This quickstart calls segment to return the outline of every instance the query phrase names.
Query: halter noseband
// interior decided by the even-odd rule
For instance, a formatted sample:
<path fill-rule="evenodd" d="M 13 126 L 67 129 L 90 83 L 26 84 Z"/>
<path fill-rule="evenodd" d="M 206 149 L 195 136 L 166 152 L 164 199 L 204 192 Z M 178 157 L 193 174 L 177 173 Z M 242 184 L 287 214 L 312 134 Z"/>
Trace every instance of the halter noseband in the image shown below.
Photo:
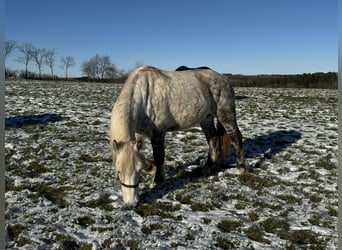
<path fill-rule="evenodd" d="M 120 181 L 122 180 L 119 180 L 121 185 L 124 187 L 129 188 L 138 188 L 139 184 L 139 181 L 137 184 L 131 185 L 126 184 L 122 182 Z"/>

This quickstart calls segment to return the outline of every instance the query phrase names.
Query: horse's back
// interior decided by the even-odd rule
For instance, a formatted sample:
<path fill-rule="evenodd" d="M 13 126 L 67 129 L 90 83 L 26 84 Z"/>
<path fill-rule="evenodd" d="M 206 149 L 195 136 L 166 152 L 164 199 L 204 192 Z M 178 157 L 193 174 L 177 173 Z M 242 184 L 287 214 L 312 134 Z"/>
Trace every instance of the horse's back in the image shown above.
<path fill-rule="evenodd" d="M 206 99 L 210 98 L 214 101 L 218 103 L 220 98 L 234 100 L 235 98 L 233 89 L 227 78 L 223 75 L 207 67 L 191 68 L 184 66 L 178 67 L 176 71 L 169 71 L 161 70 L 157 68 L 149 66 L 142 66 L 135 71 L 135 73 L 137 87 L 150 91 L 151 94 L 165 98 L 171 102 L 168 104 L 173 104 L 172 100 L 175 100 L 179 102 L 191 103 L 198 99 L 206 97 Z"/>
<path fill-rule="evenodd" d="M 141 104 L 145 114 L 144 120 L 149 120 L 158 128 L 162 130 L 182 129 L 194 126 L 209 115 L 216 115 L 217 103 L 219 100 L 222 90 L 226 93 L 226 82 L 224 77 L 220 74 L 210 69 L 203 69 L 179 71 L 165 71 L 149 66 L 144 66 L 134 71 L 134 84 L 138 94 L 134 98 L 142 100 Z"/>

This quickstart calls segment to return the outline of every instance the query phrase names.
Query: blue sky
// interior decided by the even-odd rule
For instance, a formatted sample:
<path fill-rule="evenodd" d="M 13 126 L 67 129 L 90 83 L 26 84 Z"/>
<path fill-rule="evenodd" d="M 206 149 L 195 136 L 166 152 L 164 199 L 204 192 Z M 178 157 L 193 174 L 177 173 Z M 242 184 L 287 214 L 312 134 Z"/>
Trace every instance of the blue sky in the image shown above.
<path fill-rule="evenodd" d="M 80 76 L 80 64 L 96 54 L 110 56 L 113 63 L 122 69 L 129 70 L 139 60 L 146 64 L 165 69 L 172 70 L 181 65 L 187 65 L 193 67 L 206 65 L 222 73 L 247 74 L 283 74 L 337 71 L 338 59 L 337 0 L 171 0 L 91 0 L 60 0 L 56 1 L 38 0 L 5 0 L 5 40 L 14 40 L 19 43 L 29 42 L 38 48 L 57 49 L 56 74 L 63 74 L 58 67 L 62 56 L 74 56 L 77 65 L 70 69 L 69 75 Z M 15 62 L 19 52 L 15 52 L 6 61 L 7 68 L 16 69 L 23 69 L 25 65 Z M 31 68 L 35 70 L 35 66 L 31 62 Z M 43 72 L 50 73 L 46 67 Z"/>

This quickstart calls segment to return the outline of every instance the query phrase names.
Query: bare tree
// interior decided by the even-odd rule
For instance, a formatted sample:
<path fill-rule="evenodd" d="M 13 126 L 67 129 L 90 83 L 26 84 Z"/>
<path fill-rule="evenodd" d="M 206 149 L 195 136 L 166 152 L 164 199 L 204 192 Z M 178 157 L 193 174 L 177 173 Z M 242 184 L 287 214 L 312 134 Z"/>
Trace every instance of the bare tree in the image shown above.
<path fill-rule="evenodd" d="M 144 65 L 144 63 L 142 59 L 140 59 L 136 61 L 134 67 L 134 69 L 136 69 Z"/>
<path fill-rule="evenodd" d="M 81 66 L 81 70 L 83 73 L 84 74 L 88 77 L 88 80 L 92 80 L 94 81 L 96 77 L 96 73 L 95 72 L 96 70 L 94 65 L 90 60 L 88 61 L 83 62 Z"/>
<path fill-rule="evenodd" d="M 37 66 L 39 75 L 39 78 L 41 78 L 42 67 L 44 62 L 45 62 L 46 53 L 46 49 L 34 48 L 32 52 L 32 58 Z"/>
<path fill-rule="evenodd" d="M 50 69 L 52 79 L 54 79 L 55 75 L 54 77 L 54 72 L 53 68 L 54 69 L 55 62 L 56 50 L 54 49 L 50 49 L 52 50 L 47 50 L 45 54 L 45 63 Z"/>
<path fill-rule="evenodd" d="M 19 46 L 18 45 L 18 50 L 22 53 L 22 57 L 21 55 L 17 60 L 17 61 L 25 64 L 25 78 L 29 77 L 28 76 L 28 65 L 29 63 L 32 59 L 32 53 L 34 49 L 33 45 L 30 43 L 25 43 Z"/>
<path fill-rule="evenodd" d="M 101 76 L 100 70 L 101 72 L 100 66 L 101 62 L 101 58 L 97 53 L 95 56 L 90 59 L 90 65 L 92 65 L 93 72 L 95 73 L 95 78 L 98 80 L 100 80 L 100 74 Z"/>
<path fill-rule="evenodd" d="M 105 76 L 109 70 L 113 68 L 113 64 L 112 64 L 109 56 L 105 55 L 105 56 L 100 57 L 99 64 L 99 71 L 101 79 L 102 81 L 105 77 Z"/>
<path fill-rule="evenodd" d="M 11 40 L 7 40 L 6 42 L 5 40 L 5 58 L 6 58 L 11 54 L 13 50 L 17 48 L 17 45 L 15 41 Z"/>
<path fill-rule="evenodd" d="M 60 66 L 65 72 L 65 77 L 67 80 L 68 76 L 68 69 L 71 67 L 75 66 L 75 61 L 73 57 L 69 56 L 65 57 L 62 57 L 61 60 L 61 66 Z"/>
<path fill-rule="evenodd" d="M 89 79 L 96 80 L 103 80 L 107 77 L 113 78 L 117 74 L 117 70 L 116 66 L 112 63 L 110 57 L 106 55 L 105 56 L 101 56 L 97 54 L 88 61 L 83 62 L 81 66 L 81 70 Z"/>
<path fill-rule="evenodd" d="M 111 66 L 107 68 L 106 72 L 105 73 L 106 77 L 110 79 L 114 79 L 118 77 L 120 75 L 120 71 L 118 69 L 115 64 L 111 64 Z"/>
<path fill-rule="evenodd" d="M 17 48 L 17 46 L 16 42 L 12 40 L 7 40 L 9 41 L 5 41 L 5 61 L 7 57 L 11 54 L 13 50 Z M 5 77 L 7 78 L 9 75 L 10 70 L 5 66 Z"/>

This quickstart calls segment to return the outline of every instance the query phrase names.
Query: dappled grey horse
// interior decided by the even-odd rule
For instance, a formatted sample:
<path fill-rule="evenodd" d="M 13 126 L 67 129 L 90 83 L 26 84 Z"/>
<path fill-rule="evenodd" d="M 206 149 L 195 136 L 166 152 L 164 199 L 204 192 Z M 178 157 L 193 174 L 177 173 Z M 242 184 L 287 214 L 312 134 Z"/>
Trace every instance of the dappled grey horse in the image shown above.
<path fill-rule="evenodd" d="M 128 205 L 134 205 L 138 202 L 139 171 L 150 163 L 139 151 L 142 146 L 142 136 L 150 139 L 152 145 L 155 170 L 153 185 L 163 184 L 165 180 L 163 165 L 165 153 L 164 144 L 166 132 L 185 129 L 200 124 L 209 145 L 209 151 L 208 162 L 215 166 L 220 163 L 220 158 L 224 157 L 223 148 L 221 137 L 231 138 L 224 142 L 231 142 L 236 150 L 237 168 L 245 167 L 242 145 L 242 137 L 237 124 L 235 106 L 235 95 L 232 87 L 224 76 L 208 68 L 191 70 L 185 69 L 178 71 L 165 71 L 149 66 L 144 66 L 137 69 L 130 74 L 123 87 L 120 94 L 115 103 L 112 112 L 110 128 L 110 144 L 114 167 L 122 188 L 124 202 Z M 215 116 L 217 120 L 216 128 L 214 120 Z"/>

